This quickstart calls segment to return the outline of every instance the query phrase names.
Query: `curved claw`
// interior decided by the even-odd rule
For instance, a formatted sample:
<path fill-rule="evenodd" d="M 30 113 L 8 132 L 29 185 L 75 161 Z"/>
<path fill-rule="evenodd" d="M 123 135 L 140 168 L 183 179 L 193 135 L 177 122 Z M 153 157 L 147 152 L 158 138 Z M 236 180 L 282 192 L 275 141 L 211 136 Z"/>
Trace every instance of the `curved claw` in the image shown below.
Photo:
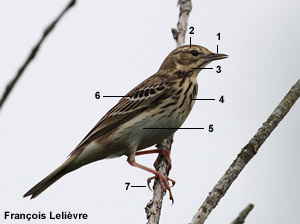
<path fill-rule="evenodd" d="M 176 181 L 170 178 L 168 178 L 168 182 L 169 180 L 172 184 L 171 188 L 172 186 L 173 188 L 176 183 Z"/>
<path fill-rule="evenodd" d="M 151 181 L 157 176 L 154 176 L 149 178 L 148 177 L 147 182 L 148 187 L 153 193 L 153 190 L 150 185 Z"/>

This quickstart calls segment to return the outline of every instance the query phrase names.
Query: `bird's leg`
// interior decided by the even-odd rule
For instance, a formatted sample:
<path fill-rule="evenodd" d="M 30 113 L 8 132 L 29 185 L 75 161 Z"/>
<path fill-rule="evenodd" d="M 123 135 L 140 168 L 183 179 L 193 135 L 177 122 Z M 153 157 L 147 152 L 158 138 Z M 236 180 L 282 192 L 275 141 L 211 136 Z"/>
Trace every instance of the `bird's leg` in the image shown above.
<path fill-rule="evenodd" d="M 164 191 L 166 191 L 166 189 L 169 193 L 169 199 L 173 201 L 171 202 L 174 202 L 173 196 L 171 190 L 171 188 L 168 182 L 168 181 L 172 182 L 173 187 L 175 183 L 175 181 L 171 179 L 170 178 L 165 176 L 159 172 L 153 169 L 147 167 L 136 162 L 134 158 L 132 158 L 128 157 L 128 160 L 127 160 L 130 165 L 144 170 L 149 172 L 155 175 L 154 177 L 148 178 L 147 183 L 148 183 L 148 187 L 151 189 L 149 185 L 150 181 L 156 177 L 158 178 L 159 182 L 161 185 Z"/>
<path fill-rule="evenodd" d="M 166 172 L 169 172 L 172 166 L 170 155 L 170 151 L 162 148 L 157 148 L 159 149 L 148 150 L 136 152 L 135 156 L 140 155 L 142 155 L 155 153 L 159 153 L 159 155 L 155 161 L 154 163 L 154 167 L 156 168 L 160 159 L 161 159 L 161 156 L 164 156 L 168 165 L 168 171 Z M 153 191 L 150 186 L 151 181 L 157 177 L 155 176 L 154 176 L 147 179 L 148 188 L 152 191 Z M 173 187 L 174 186 L 176 182 L 173 180 L 169 178 L 170 182 L 171 180 L 172 186 L 170 187 Z"/>
<path fill-rule="evenodd" d="M 135 156 L 142 155 L 155 153 L 159 153 L 159 155 L 155 161 L 154 163 L 154 167 L 156 167 L 158 164 L 158 162 L 162 155 L 163 156 L 164 156 L 166 160 L 168 165 L 169 165 L 168 171 L 170 171 L 170 170 L 172 166 L 170 155 L 170 151 L 166 149 L 160 148 L 157 149 L 141 151 L 136 152 Z"/>

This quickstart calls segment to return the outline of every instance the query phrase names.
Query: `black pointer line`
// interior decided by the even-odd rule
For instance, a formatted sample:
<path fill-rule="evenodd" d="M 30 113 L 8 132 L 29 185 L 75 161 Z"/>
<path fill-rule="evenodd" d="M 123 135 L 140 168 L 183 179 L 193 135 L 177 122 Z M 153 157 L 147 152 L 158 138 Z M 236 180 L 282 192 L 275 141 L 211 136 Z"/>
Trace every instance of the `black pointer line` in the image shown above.
<path fill-rule="evenodd" d="M 205 129 L 203 128 L 142 128 L 145 129 Z"/>
<path fill-rule="evenodd" d="M 129 97 L 130 98 L 132 96 L 102 96 L 105 97 Z"/>
<path fill-rule="evenodd" d="M 216 100 L 214 99 L 191 99 L 194 100 Z"/>
<path fill-rule="evenodd" d="M 147 186 L 142 186 L 137 185 L 133 186 L 130 187 L 145 187 Z"/>
<path fill-rule="evenodd" d="M 203 68 L 199 67 L 201 68 L 190 68 L 193 69 L 215 69 L 213 68 Z"/>

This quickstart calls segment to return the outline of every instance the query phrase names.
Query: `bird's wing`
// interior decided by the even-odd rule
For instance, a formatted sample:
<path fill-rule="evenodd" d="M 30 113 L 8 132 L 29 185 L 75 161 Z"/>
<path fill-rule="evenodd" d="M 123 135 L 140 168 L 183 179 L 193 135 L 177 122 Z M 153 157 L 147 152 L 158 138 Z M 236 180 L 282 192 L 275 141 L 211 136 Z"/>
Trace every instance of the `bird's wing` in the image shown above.
<path fill-rule="evenodd" d="M 133 89 L 122 98 L 120 100 L 113 108 L 106 113 L 94 127 L 69 155 L 70 156 L 74 155 L 76 152 L 80 152 L 87 145 L 94 140 L 107 133 L 115 129 L 129 120 L 151 107 L 155 106 L 157 102 L 167 97 L 169 89 L 168 81 L 166 76 L 159 76 L 153 75 L 141 83 Z"/>

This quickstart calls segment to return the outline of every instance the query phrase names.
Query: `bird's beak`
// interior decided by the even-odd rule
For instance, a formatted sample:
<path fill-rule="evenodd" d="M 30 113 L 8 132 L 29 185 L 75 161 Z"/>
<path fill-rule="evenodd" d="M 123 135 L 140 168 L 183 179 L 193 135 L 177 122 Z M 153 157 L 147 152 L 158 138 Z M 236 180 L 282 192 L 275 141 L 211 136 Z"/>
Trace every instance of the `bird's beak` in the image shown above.
<path fill-rule="evenodd" d="M 224 54 L 212 53 L 206 56 L 206 62 L 209 62 L 217 60 L 224 59 L 228 57 L 228 55 Z"/>

